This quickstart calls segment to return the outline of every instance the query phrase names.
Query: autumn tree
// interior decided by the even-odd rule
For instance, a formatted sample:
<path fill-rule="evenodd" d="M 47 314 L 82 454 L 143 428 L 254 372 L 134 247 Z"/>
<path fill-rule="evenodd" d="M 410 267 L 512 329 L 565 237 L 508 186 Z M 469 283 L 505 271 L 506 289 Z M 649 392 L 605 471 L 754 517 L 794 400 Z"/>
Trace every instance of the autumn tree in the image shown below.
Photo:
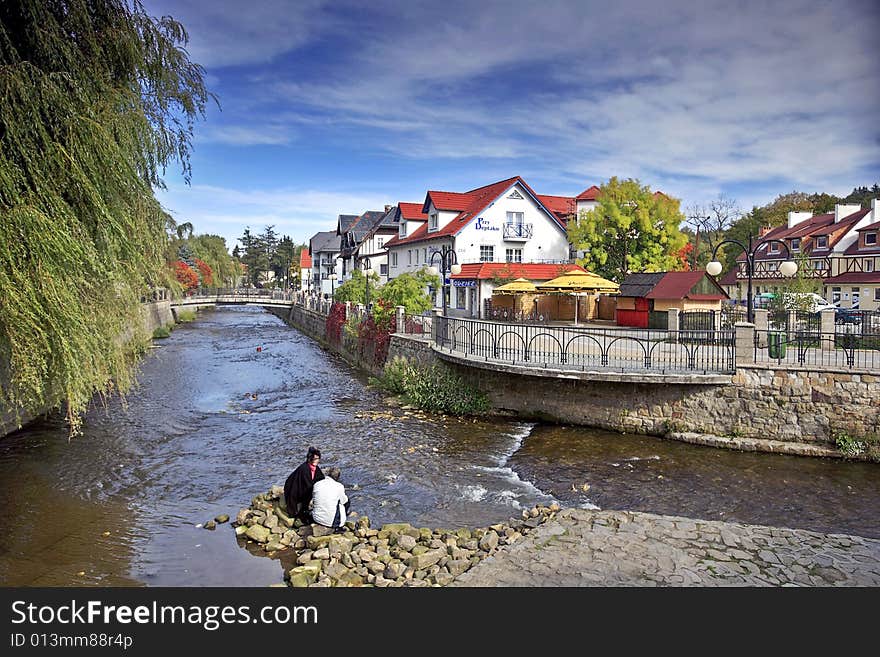
<path fill-rule="evenodd" d="M 680 260 L 676 255 L 688 241 L 679 228 L 684 219 L 679 207 L 680 202 L 661 193 L 655 193 L 635 179 L 619 180 L 614 176 L 601 189 L 598 199 L 599 205 L 591 211 L 581 211 L 576 221 L 568 223 L 569 239 L 576 249 L 584 251 L 584 257 L 578 262 L 592 272 L 620 283 L 628 272 L 661 271 L 672 270 L 680 266 Z"/>

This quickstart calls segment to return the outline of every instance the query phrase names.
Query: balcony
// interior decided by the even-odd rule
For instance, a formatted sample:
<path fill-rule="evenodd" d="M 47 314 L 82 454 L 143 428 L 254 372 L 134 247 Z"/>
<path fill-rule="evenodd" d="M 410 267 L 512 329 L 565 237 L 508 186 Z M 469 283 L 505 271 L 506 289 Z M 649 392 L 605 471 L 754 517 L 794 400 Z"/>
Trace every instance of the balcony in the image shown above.
<path fill-rule="evenodd" d="M 503 239 L 507 241 L 524 241 L 531 239 L 533 231 L 533 223 L 525 224 L 505 223 L 503 226 Z"/>

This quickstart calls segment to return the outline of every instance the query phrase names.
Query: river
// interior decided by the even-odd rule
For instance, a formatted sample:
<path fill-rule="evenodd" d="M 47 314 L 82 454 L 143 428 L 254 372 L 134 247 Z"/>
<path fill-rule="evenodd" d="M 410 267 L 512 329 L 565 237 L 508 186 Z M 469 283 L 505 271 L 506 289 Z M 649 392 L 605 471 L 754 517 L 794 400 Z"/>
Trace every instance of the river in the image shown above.
<path fill-rule="evenodd" d="M 262 586 L 282 581 L 279 561 L 254 555 L 238 546 L 228 523 L 211 532 L 198 526 L 220 513 L 234 514 L 302 462 L 309 444 L 322 448 L 322 466 L 339 465 L 355 511 L 369 515 L 374 525 L 399 520 L 419 526 L 482 526 L 505 520 L 536 503 L 634 510 L 880 537 L 880 470 L 876 465 L 790 456 L 735 452 L 577 427 L 546 425 L 492 418 L 460 419 L 428 415 L 394 405 L 359 372 L 271 314 L 256 308 L 227 308 L 201 313 L 195 322 L 178 326 L 168 339 L 158 341 L 142 363 L 138 390 L 88 411 L 81 435 L 69 441 L 63 423 L 46 420 L 0 440 L 0 584 L 35 586 L 129 585 L 196 586 Z"/>

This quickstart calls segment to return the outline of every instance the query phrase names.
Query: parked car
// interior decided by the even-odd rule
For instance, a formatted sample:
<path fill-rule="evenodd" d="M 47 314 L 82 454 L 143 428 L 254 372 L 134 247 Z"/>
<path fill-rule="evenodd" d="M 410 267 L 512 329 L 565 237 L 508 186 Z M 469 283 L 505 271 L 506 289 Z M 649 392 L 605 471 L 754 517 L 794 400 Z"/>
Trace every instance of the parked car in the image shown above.
<path fill-rule="evenodd" d="M 816 313 L 825 310 L 836 310 L 839 308 L 834 304 L 830 303 L 818 294 L 814 293 L 782 293 L 782 301 L 785 307 L 791 310 L 805 310 L 808 312 Z"/>
<path fill-rule="evenodd" d="M 862 320 L 862 312 L 857 308 L 835 308 L 835 324 L 860 324 Z"/>

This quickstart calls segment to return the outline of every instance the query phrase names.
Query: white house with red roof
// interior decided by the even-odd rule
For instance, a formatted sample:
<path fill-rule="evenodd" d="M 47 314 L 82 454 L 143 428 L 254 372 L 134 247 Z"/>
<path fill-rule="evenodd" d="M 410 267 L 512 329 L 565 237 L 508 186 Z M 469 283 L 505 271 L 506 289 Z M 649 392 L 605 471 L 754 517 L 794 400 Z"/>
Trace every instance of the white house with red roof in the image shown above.
<path fill-rule="evenodd" d="M 454 250 L 459 264 L 494 263 L 511 263 L 562 264 L 571 261 L 565 224 L 577 209 L 575 198 L 537 195 L 520 176 L 511 178 L 465 192 L 428 191 L 420 210 L 428 220 L 407 221 L 405 236 L 401 233 L 386 244 L 389 252 L 389 279 L 432 265 L 432 255 L 446 245 Z M 478 284 L 479 279 L 462 279 L 459 275 L 456 279 L 459 287 L 469 286 L 472 291 L 464 295 L 464 307 L 458 307 L 457 298 L 447 301 L 452 314 L 478 316 L 485 300 L 491 298 L 492 284 Z M 439 306 L 442 302 L 438 292 L 434 302 Z M 439 264 L 439 256 L 434 258 L 434 264 Z"/>
<path fill-rule="evenodd" d="M 312 260 L 307 248 L 303 248 L 300 254 L 300 285 L 299 289 L 304 290 L 311 291 Z"/>

